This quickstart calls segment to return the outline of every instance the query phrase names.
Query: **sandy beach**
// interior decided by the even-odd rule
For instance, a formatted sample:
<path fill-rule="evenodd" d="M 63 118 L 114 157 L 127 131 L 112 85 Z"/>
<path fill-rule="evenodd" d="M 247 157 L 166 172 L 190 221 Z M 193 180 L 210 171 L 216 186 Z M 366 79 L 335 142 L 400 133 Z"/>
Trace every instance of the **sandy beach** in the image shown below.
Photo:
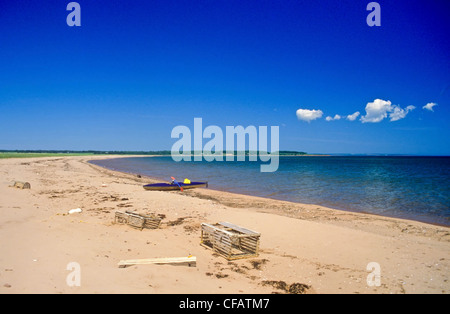
<path fill-rule="evenodd" d="M 170 192 L 146 191 L 141 187 L 152 180 L 134 175 L 110 171 L 88 163 L 91 159 L 111 157 L 99 156 L 1 159 L 0 167 L 0 293 L 147 293 L 232 294 L 289 293 L 289 287 L 304 287 L 297 292 L 316 294 L 339 293 L 361 294 L 416 293 L 450 293 L 450 228 L 406 220 L 336 210 L 318 206 L 293 203 L 203 189 Z M 201 222 L 213 223 L 227 221 L 261 233 L 260 253 L 257 258 L 228 261 L 200 245 Z M 160 228 L 139 230 L 114 222 L 115 211 L 129 210 L 155 213 L 164 216 Z M 120 260 L 177 257 L 186 257 L 190 255 L 197 257 L 196 267 L 165 265 L 141 265 L 119 268 L 117 264 Z M 73 286 L 66 284 L 71 271 L 67 266 L 74 262 L 80 266 L 80 284 Z M 368 285 L 371 271 L 366 268 L 369 263 L 378 263 L 380 272 L 380 285 Z M 18 189 L 9 186 L 15 181 L 25 181 L 31 183 L 31 189 Z M 81 208 L 82 213 L 68 214 L 69 210 Z"/>

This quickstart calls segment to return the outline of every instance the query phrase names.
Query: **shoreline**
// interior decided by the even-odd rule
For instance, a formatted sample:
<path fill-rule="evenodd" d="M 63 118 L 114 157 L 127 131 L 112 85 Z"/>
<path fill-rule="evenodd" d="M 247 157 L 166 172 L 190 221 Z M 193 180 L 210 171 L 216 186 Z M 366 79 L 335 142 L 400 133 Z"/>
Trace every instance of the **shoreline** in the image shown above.
<path fill-rule="evenodd" d="M 264 199 L 268 200 L 273 201 L 285 202 L 295 204 L 299 206 L 314 206 L 327 209 L 334 211 L 338 211 L 351 213 L 368 215 L 372 215 L 376 216 L 380 218 L 389 218 L 402 220 L 407 221 L 411 221 L 435 226 L 440 227 L 450 228 L 450 225 L 428 221 L 424 221 L 412 218 L 408 218 L 393 216 L 379 214 L 366 211 L 360 211 L 356 210 L 333 207 L 311 203 L 304 203 L 287 200 L 280 199 L 267 196 L 260 196 L 249 193 L 251 192 L 245 193 L 246 192 L 241 193 L 233 192 L 217 189 L 212 188 L 208 188 L 208 190 L 215 191 L 222 193 L 227 193 L 233 195 L 237 195 L 246 196 Z M 156 177 L 145 175 L 141 173 L 134 173 L 112 169 L 102 166 L 97 165 L 92 163 L 88 159 L 87 163 L 94 165 L 103 169 L 106 169 L 115 173 L 135 176 L 139 175 L 143 178 L 149 179 L 149 183 L 157 183 L 162 181 Z M 124 156 L 108 158 L 99 158 L 94 160 L 103 159 L 127 158 L 146 157 L 162 157 L 157 155 L 154 156 L 140 155 L 138 156 Z M 286 156 L 289 157 L 305 157 L 303 156 Z M 198 197 L 201 197 L 202 193 L 198 193 Z M 317 157 L 313 155 L 309 155 L 307 156 Z"/>
<path fill-rule="evenodd" d="M 300 204 L 206 189 L 198 189 L 174 192 L 145 191 L 142 186 L 149 178 L 111 170 L 89 163 L 91 159 L 125 157 L 130 156 L 88 156 L 84 157 L 66 157 L 11 159 L 0 160 L 0 170 L 3 180 L 0 184 L 0 281 L 0 293 L 180 293 L 235 294 L 288 293 L 279 287 L 300 284 L 307 285 L 306 293 L 449 293 L 450 245 L 450 229 L 414 221 L 336 210 L 314 205 Z M 261 233 L 260 255 L 256 258 L 228 262 L 200 245 L 200 224 L 227 221 Z M 158 230 L 138 230 L 114 223 L 114 213 L 119 210 L 151 211 L 165 216 Z M 197 267 L 161 265 L 138 265 L 122 269 L 117 267 L 118 261 L 126 259 L 178 257 L 192 255 L 197 257 Z M 75 261 L 81 265 L 82 273 L 81 287 L 71 287 L 66 284 L 67 264 Z M 371 261 L 381 265 L 381 286 L 369 286 L 366 282 L 369 271 L 365 268 Z M 30 181 L 31 190 L 21 190 L 7 187 L 11 180 Z M 68 210 L 81 207 L 82 213 L 69 215 Z"/>
<path fill-rule="evenodd" d="M 435 227 L 448 228 L 450 232 L 450 226 L 434 223 L 425 222 L 412 219 L 386 216 L 379 214 L 334 208 L 321 205 L 295 202 L 267 197 L 224 191 L 211 188 L 200 188 L 196 189 L 190 189 L 179 193 L 192 197 L 214 201 L 226 206 L 238 208 L 246 207 L 263 209 L 270 213 L 298 219 L 323 222 L 329 219 L 320 219 L 318 215 L 313 214 L 309 215 L 302 214 L 294 212 L 306 208 L 314 208 L 332 215 L 337 222 L 341 216 L 346 218 L 340 218 L 346 220 L 350 217 L 357 219 L 358 215 L 365 216 L 371 216 L 381 221 L 392 222 L 393 224 L 404 223 L 416 223 Z M 161 182 L 161 179 L 138 173 L 132 173 L 116 170 L 90 163 L 91 160 L 84 161 L 100 171 L 109 175 L 119 177 L 123 177 L 143 184 L 141 185 Z M 118 158 L 150 157 L 148 156 L 126 156 Z M 290 208 L 288 212 L 284 210 Z M 271 210 L 267 211 L 269 206 Z M 149 180 L 144 182 L 143 180 Z"/>

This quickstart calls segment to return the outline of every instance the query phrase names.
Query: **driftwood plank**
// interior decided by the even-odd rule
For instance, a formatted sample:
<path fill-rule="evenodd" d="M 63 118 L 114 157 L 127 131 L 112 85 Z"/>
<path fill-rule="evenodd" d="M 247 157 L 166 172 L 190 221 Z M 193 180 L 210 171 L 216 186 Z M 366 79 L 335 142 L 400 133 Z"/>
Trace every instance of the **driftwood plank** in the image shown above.
<path fill-rule="evenodd" d="M 157 264 L 182 265 L 184 264 L 190 266 L 196 266 L 196 258 L 195 256 L 192 256 L 188 257 L 183 257 L 161 258 L 143 259 L 121 260 L 117 265 L 121 268 L 134 265 L 140 265 Z"/>

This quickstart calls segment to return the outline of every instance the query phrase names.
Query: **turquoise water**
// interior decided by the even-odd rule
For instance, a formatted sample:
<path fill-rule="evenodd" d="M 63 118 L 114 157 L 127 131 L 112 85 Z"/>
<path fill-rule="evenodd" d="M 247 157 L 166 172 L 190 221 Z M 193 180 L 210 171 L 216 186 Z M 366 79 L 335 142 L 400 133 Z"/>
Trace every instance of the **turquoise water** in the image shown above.
<path fill-rule="evenodd" d="M 325 157 L 287 157 L 281 157 L 278 171 L 271 173 L 260 173 L 260 162 L 175 162 L 169 157 L 124 158 L 93 161 L 91 162 L 114 170 L 145 175 L 167 182 L 173 176 L 180 181 L 187 177 L 193 181 L 209 181 L 209 187 L 213 189 L 295 202 L 321 205 L 338 209 L 411 219 L 436 224 L 450 225 L 450 157 L 352 157 L 335 156 Z"/>

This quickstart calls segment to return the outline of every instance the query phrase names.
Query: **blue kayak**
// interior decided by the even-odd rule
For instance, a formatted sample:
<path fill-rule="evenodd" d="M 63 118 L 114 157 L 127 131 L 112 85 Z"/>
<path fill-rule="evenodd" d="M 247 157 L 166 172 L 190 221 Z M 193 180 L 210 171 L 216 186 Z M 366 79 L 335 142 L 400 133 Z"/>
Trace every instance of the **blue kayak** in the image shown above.
<path fill-rule="evenodd" d="M 208 187 L 208 182 L 192 182 L 188 183 L 178 182 L 173 182 L 169 183 L 161 183 L 151 184 L 145 185 L 143 186 L 145 190 L 162 191 L 181 190 L 185 189 L 189 189 L 203 187 Z"/>

